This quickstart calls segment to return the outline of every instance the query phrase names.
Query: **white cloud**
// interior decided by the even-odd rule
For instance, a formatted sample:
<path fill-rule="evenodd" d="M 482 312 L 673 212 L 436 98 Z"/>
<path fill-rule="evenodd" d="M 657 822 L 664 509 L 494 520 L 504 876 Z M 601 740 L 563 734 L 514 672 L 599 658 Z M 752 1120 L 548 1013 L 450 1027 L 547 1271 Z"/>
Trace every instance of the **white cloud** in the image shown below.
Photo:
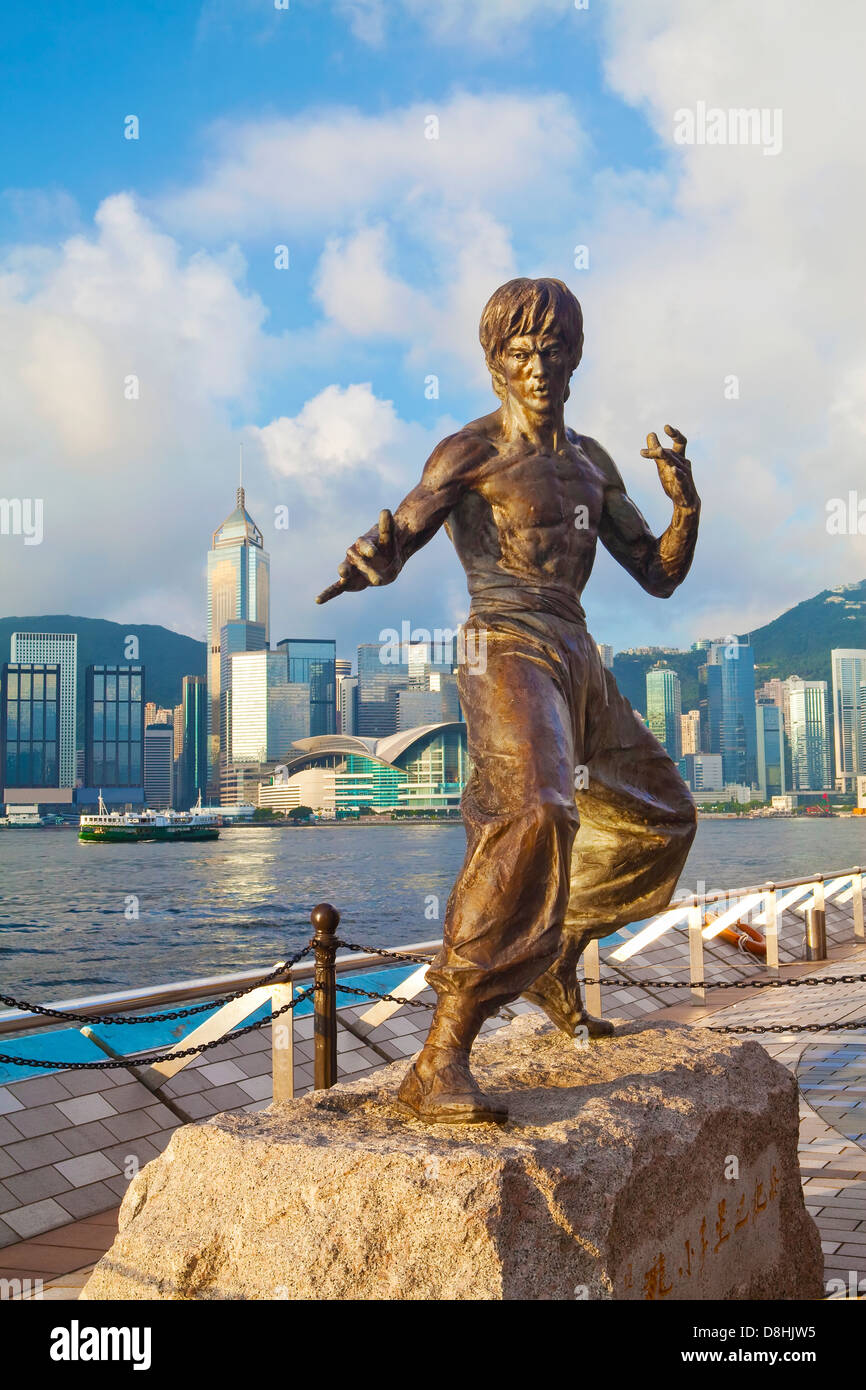
<path fill-rule="evenodd" d="M 364 228 L 346 237 L 333 238 L 328 241 L 317 265 L 314 280 L 314 293 L 328 318 L 346 332 L 358 337 L 393 336 L 403 338 L 408 324 L 428 314 L 424 296 L 389 271 L 388 264 L 391 255 L 386 225 L 379 224 Z"/>
<path fill-rule="evenodd" d="M 465 615 L 468 605 L 459 565 L 443 534 L 415 558 L 393 587 L 342 596 L 323 610 L 314 608 L 315 595 L 336 579 L 336 568 L 358 535 L 374 525 L 383 506 L 393 510 L 416 482 L 424 462 L 438 441 L 457 427 L 457 422 L 444 416 L 428 429 L 401 419 L 391 401 L 378 399 L 367 382 L 343 388 L 332 384 L 307 401 L 295 417 L 281 417 L 247 435 L 253 449 L 257 448 L 274 479 L 273 492 L 289 509 L 289 530 L 264 533 L 271 556 L 273 629 L 301 622 L 307 630 L 332 632 L 350 654 L 364 633 L 371 641 L 383 627 L 398 626 L 406 617 L 416 625 L 452 625 Z"/>
<path fill-rule="evenodd" d="M 466 382 L 482 388 L 489 379 L 477 338 L 480 309 L 497 286 L 517 273 L 517 261 L 507 227 L 476 207 L 438 214 L 404 229 L 404 243 L 427 251 L 434 285 L 423 292 L 392 271 L 393 251 L 385 226 L 365 228 L 344 238 L 330 240 L 318 264 L 313 290 L 329 321 L 345 334 L 369 341 L 381 336 L 404 344 L 408 364 L 423 373 L 439 373 L 443 366 L 458 365 Z"/>
<path fill-rule="evenodd" d="M 168 224 L 209 240 L 238 235 L 299 235 L 384 214 L 398 219 L 414 207 L 422 217 L 431 207 L 475 205 L 516 216 L 523 202 L 530 217 L 532 191 L 555 183 L 556 172 L 573 165 L 585 150 L 585 140 L 568 100 L 561 95 L 459 94 L 443 101 L 433 100 L 371 116 L 342 106 L 289 118 L 251 121 L 235 126 L 224 123 L 211 133 L 219 150 L 199 184 L 161 199 L 160 208 Z M 430 115 L 438 120 L 438 139 L 428 137 Z"/>
<path fill-rule="evenodd" d="M 201 560 L 214 524 L 213 497 L 224 492 L 228 512 L 233 492 L 236 451 L 228 416 L 229 406 L 255 403 L 249 386 L 265 349 L 262 303 L 240 287 L 243 265 L 237 254 L 182 256 L 172 239 L 155 229 L 126 194 L 102 203 L 93 229 L 54 248 L 17 248 L 0 272 L 0 460 L 4 495 L 44 499 L 44 542 L 25 549 L 19 537 L 0 536 L 0 579 L 5 611 L 54 612 L 66 604 L 93 616 L 153 616 L 152 594 L 173 583 L 177 599 L 170 619 L 195 632 L 204 624 Z M 132 376 L 138 379 L 139 399 L 127 398 Z"/>
<path fill-rule="evenodd" d="M 383 481 L 393 480 L 395 452 L 408 445 L 413 432 L 397 415 L 392 402 L 381 400 L 374 395 L 369 382 L 342 387 L 331 385 L 306 402 L 296 417 L 280 417 L 253 433 L 263 448 L 268 465 L 277 474 L 302 484 L 317 494 L 331 491 L 335 483 L 342 484 L 359 470 L 372 471 Z"/>
<path fill-rule="evenodd" d="M 436 40 L 443 43 L 471 43 L 499 49 L 513 44 L 521 29 L 532 22 L 545 24 L 556 19 L 569 21 L 578 18 L 576 0 L 473 0 L 468 4 L 463 0 L 401 0 L 401 7 L 408 16 L 415 20 Z M 361 41 L 377 46 L 383 42 L 388 22 L 397 6 L 384 0 L 340 0 L 340 7 L 349 20 L 352 31 Z"/>

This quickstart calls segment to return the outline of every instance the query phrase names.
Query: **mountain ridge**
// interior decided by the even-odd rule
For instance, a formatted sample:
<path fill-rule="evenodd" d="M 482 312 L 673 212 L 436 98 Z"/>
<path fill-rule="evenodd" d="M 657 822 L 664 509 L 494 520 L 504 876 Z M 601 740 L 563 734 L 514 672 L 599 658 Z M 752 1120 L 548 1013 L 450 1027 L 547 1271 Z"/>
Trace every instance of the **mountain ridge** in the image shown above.
<path fill-rule="evenodd" d="M 839 647 L 866 648 L 866 579 L 857 583 L 829 588 L 795 605 L 761 627 L 739 635 L 749 637 L 755 654 L 756 688 L 769 679 L 797 675 L 803 679 L 831 681 L 831 649 Z M 614 674 L 621 691 L 642 714 L 646 714 L 646 672 L 659 661 L 669 664 L 681 677 L 683 711 L 698 707 L 698 670 L 706 661 L 705 650 L 667 653 L 616 653 L 614 660 Z"/>

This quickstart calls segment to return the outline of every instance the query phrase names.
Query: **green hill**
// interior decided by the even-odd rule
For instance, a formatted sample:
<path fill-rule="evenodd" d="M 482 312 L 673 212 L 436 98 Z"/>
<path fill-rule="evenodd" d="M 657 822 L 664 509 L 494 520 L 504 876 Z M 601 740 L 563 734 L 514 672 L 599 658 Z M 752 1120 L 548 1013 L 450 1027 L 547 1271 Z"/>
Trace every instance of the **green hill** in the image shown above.
<path fill-rule="evenodd" d="M 866 648 L 866 580 L 855 584 L 826 590 L 794 607 L 750 634 L 738 633 L 742 638 L 750 637 L 755 654 L 757 686 L 774 676 L 783 679 L 795 674 L 809 680 L 831 680 L 830 652 L 834 647 Z M 646 671 L 662 660 L 678 672 L 681 681 L 683 710 L 698 706 L 698 669 L 706 660 L 705 653 L 689 651 L 677 653 L 617 654 L 614 661 L 614 673 L 621 690 L 640 713 L 646 714 Z"/>
<path fill-rule="evenodd" d="M 83 739 L 84 698 L 84 668 L 93 663 L 126 663 L 125 648 L 128 636 L 135 635 L 139 643 L 139 662 L 145 666 L 145 697 L 163 707 L 172 707 L 180 702 L 182 676 L 187 675 L 204 675 L 206 668 L 206 643 L 155 625 L 129 623 L 121 624 L 105 620 L 68 616 L 49 615 L 37 617 L 18 617 L 0 618 L 0 665 L 9 660 L 11 635 L 15 631 L 72 633 L 78 634 L 78 735 Z"/>

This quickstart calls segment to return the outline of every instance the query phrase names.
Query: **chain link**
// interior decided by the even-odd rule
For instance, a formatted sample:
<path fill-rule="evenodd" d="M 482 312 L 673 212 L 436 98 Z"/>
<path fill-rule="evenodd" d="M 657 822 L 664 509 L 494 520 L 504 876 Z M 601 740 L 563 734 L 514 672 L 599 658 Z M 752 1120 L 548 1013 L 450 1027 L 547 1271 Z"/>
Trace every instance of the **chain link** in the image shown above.
<path fill-rule="evenodd" d="M 384 949 L 346 942 L 338 938 L 333 944 L 349 951 L 367 953 L 391 960 L 427 965 L 432 963 L 433 955 L 426 957 L 417 956 Z"/>
<path fill-rule="evenodd" d="M 413 1007 L 434 1010 L 436 1005 L 430 1002 L 414 999 L 399 998 L 389 994 L 382 994 L 338 983 L 337 987 L 338 991 L 381 1001 L 395 1003 L 399 1005 L 407 1005 Z"/>

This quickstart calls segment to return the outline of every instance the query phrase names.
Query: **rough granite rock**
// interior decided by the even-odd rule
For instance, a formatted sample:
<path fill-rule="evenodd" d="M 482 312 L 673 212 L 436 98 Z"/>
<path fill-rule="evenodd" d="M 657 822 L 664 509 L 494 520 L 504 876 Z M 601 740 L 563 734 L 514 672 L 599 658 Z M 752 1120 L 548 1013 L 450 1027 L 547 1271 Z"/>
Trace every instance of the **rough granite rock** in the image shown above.
<path fill-rule="evenodd" d="M 393 1101 L 407 1062 L 394 1063 L 365 1078 L 252 1114 L 226 1114 L 176 1130 L 166 1151 L 140 1171 L 123 1200 L 118 1237 L 84 1288 L 83 1299 L 790 1299 L 822 1296 L 822 1260 L 818 1230 L 804 1207 L 797 1161 L 798 1110 L 796 1080 L 755 1042 L 648 1020 L 621 1026 L 616 1037 L 577 1046 L 536 1015 L 523 1016 L 477 1045 L 472 1065 L 485 1090 L 507 1098 L 512 1114 L 507 1126 L 426 1126 L 404 1114 Z"/>

